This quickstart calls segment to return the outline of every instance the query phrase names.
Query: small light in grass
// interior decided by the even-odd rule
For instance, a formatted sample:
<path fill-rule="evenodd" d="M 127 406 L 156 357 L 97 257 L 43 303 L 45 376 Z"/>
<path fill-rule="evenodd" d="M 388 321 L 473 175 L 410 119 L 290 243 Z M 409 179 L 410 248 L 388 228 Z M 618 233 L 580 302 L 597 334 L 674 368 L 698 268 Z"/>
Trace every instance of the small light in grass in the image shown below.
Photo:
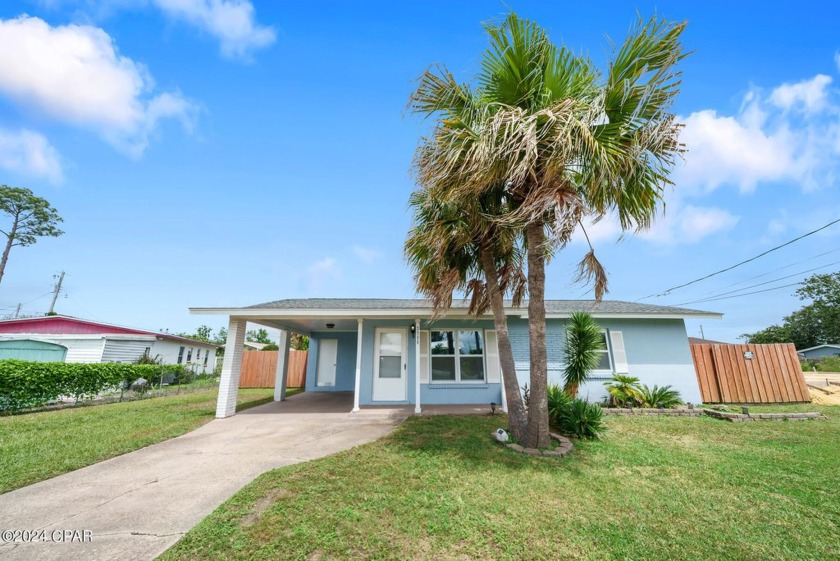
<path fill-rule="evenodd" d="M 495 415 L 496 409 L 496 404 L 495 402 L 491 402 L 490 404 L 491 410 L 491 414 Z"/>

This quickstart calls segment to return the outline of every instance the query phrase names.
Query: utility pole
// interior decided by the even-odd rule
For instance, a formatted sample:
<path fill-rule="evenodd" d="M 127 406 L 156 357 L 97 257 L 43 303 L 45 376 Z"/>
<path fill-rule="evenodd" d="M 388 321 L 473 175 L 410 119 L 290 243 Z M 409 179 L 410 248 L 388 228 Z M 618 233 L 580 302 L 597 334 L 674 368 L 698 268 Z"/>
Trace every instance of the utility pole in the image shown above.
<path fill-rule="evenodd" d="M 701 338 L 705 340 L 705 334 L 704 336 L 703 327 L 701 323 L 700 326 Z"/>
<path fill-rule="evenodd" d="M 19 316 L 22 304 L 20 302 L 17 306 L 17 308 L 14 317 L 16 320 Z"/>
<path fill-rule="evenodd" d="M 63 270 L 60 274 L 58 281 L 55 286 L 54 291 L 53 297 L 48 314 L 48 315 L 52 315 L 54 313 L 54 309 L 59 293 L 60 293 L 65 273 Z"/>

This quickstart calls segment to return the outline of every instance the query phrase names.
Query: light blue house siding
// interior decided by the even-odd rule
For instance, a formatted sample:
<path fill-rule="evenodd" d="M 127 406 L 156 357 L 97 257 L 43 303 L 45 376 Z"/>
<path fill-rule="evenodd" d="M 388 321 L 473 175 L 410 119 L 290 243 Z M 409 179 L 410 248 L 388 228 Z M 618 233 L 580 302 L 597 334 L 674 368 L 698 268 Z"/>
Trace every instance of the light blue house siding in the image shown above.
<path fill-rule="evenodd" d="M 361 405 L 402 405 L 415 403 L 416 383 L 416 334 L 412 334 L 410 329 L 411 323 L 404 320 L 383 320 L 365 319 L 363 326 L 361 372 L 359 401 Z M 305 391 L 354 391 L 357 344 L 357 332 L 339 332 L 327 330 L 311 332 Z M 407 399 L 403 401 L 373 401 L 373 383 L 375 340 L 376 328 L 404 328 L 407 336 Z M 422 383 L 421 388 L 421 404 L 454 404 L 501 403 L 501 383 L 471 384 L 440 384 Z M 317 382 L 319 344 L 322 339 L 337 339 L 336 383 L 334 387 L 318 387 Z M 421 321 L 421 330 L 436 329 L 493 329 L 493 321 L 444 321 L 433 323 Z"/>
<path fill-rule="evenodd" d="M 0 360 L 9 359 L 38 362 L 64 362 L 67 352 L 67 348 L 61 345 L 42 341 L 25 339 L 23 340 L 12 340 L 0 341 Z"/>
<path fill-rule="evenodd" d="M 811 360 L 821 359 L 827 357 L 840 355 L 840 344 L 836 345 L 826 345 L 804 350 L 798 353 L 805 358 Z"/>
<path fill-rule="evenodd" d="M 638 377 L 646 385 L 670 385 L 680 393 L 684 401 L 699 403 L 701 399 L 683 319 L 598 319 L 598 323 L 606 332 L 612 347 L 610 332 L 621 331 L 627 362 L 627 374 Z M 410 324 L 403 320 L 369 320 L 364 320 L 359 403 L 363 405 L 386 405 L 411 404 L 415 402 L 415 336 L 410 331 Z M 311 333 L 306 382 L 306 391 L 354 391 L 357 339 L 357 332 L 320 331 Z M 405 327 L 408 338 L 407 350 L 408 372 L 406 401 L 373 401 L 373 385 L 375 330 L 380 327 Z M 471 404 L 501 402 L 501 383 L 474 384 L 440 383 L 423 383 L 420 387 L 422 404 Z M 566 321 L 562 319 L 547 319 L 546 334 L 549 383 L 563 384 L 563 365 L 562 358 Z M 510 316 L 508 322 L 519 387 L 529 383 L 529 345 L 527 320 Z M 336 383 L 334 387 L 317 387 L 317 372 L 319 342 L 323 339 L 337 339 Z M 614 351 L 610 349 L 612 370 L 593 373 L 592 380 L 580 387 L 580 395 L 594 402 L 603 401 L 607 395 L 603 382 L 609 379 L 615 367 Z M 494 329 L 492 321 L 443 320 L 435 323 L 421 321 L 421 329 Z"/>
<path fill-rule="evenodd" d="M 606 332 L 618 331 L 622 333 L 627 362 L 627 373 L 638 378 L 646 385 L 670 385 L 681 393 L 683 401 L 701 403 L 701 398 L 683 319 L 595 319 Z M 565 338 L 565 319 L 547 319 L 546 338 L 549 382 L 563 385 L 562 351 Z M 529 344 L 527 319 L 509 318 L 509 328 L 519 386 L 529 383 Z M 611 372 L 601 372 L 594 375 L 591 381 L 581 386 L 580 395 L 590 401 L 601 402 L 607 395 L 603 382 L 610 378 Z"/>

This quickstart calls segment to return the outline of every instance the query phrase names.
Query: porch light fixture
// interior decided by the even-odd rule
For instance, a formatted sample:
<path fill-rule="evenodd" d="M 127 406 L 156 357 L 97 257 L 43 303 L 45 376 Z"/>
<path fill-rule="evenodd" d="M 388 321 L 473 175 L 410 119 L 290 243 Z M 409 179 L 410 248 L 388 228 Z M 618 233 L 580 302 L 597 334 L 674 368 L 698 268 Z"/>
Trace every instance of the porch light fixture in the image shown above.
<path fill-rule="evenodd" d="M 416 326 L 413 322 L 410 326 L 410 331 L 413 336 L 416 332 Z"/>
<path fill-rule="evenodd" d="M 333 323 L 327 323 L 326 326 L 329 329 L 333 329 L 335 326 L 335 324 Z"/>

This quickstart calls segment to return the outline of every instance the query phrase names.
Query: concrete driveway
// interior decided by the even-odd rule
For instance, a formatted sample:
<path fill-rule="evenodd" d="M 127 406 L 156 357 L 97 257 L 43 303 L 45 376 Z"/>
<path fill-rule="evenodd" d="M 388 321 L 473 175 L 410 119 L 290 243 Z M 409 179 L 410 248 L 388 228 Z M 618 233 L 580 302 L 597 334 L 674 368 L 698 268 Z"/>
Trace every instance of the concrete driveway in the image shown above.
<path fill-rule="evenodd" d="M 0 558 L 5 560 L 98 559 L 152 559 L 174 544 L 181 536 L 256 476 L 271 469 L 326 456 L 379 438 L 390 433 L 410 412 L 398 409 L 365 410 L 351 415 L 352 394 L 303 393 L 290 397 L 286 402 L 275 402 L 239 413 L 231 418 L 215 420 L 188 434 L 39 483 L 0 495 L 0 530 L 43 531 L 46 542 L 19 544 L 0 543 Z"/>

